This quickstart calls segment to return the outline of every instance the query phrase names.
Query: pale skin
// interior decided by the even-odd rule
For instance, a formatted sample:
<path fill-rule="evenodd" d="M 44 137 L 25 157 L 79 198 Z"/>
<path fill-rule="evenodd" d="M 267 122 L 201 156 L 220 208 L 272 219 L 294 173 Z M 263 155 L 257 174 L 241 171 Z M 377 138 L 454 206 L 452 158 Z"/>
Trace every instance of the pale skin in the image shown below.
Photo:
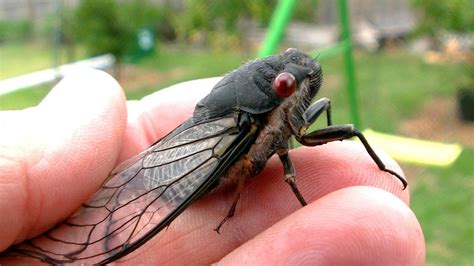
<path fill-rule="evenodd" d="M 289 152 L 296 169 L 298 186 L 309 205 L 303 208 L 284 181 L 281 162 L 275 156 L 270 159 L 264 171 L 258 176 L 247 180 L 234 216 L 221 229 L 221 235 L 213 230 L 226 214 L 233 200 L 233 190 L 211 193 L 193 204 L 166 229 L 144 246 L 117 262 L 173 265 L 222 264 L 298 265 L 305 264 L 424 265 L 425 247 L 422 230 L 415 216 L 409 207 L 409 193 L 396 178 L 379 170 L 359 142 L 343 141 L 312 148 L 299 148 Z M 180 84 L 150 95 L 139 101 L 126 102 L 120 84 L 103 72 L 85 69 L 80 73 L 67 77 L 57 85 L 39 106 L 20 111 L 4 111 L 0 113 L 0 251 L 43 232 L 69 215 L 96 190 L 116 164 L 144 149 L 190 116 L 196 102 L 208 93 L 219 78 L 192 81 Z M 19 257 L 0 257 L 0 263 L 31 263 L 32 260 Z M 401 172 L 399 166 L 383 152 L 376 150 L 390 169 Z"/>

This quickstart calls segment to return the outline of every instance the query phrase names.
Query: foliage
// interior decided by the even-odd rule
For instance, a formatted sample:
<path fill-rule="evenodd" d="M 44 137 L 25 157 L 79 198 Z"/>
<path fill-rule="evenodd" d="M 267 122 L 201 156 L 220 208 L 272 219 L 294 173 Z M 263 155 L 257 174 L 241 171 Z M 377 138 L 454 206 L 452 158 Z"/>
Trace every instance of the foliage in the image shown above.
<path fill-rule="evenodd" d="M 32 33 L 32 22 L 28 20 L 0 20 L 0 42 L 11 41 L 24 41 L 31 37 Z"/>
<path fill-rule="evenodd" d="M 415 7 L 419 9 L 421 13 L 421 18 L 418 24 L 418 32 L 422 34 L 427 34 L 436 38 L 436 34 L 443 30 L 461 33 L 466 33 L 471 36 L 474 28 L 474 0 L 452 0 L 448 1 L 428 0 L 412 0 Z M 470 59 L 466 60 L 464 71 L 465 75 L 460 75 L 460 78 L 456 81 L 457 85 L 474 90 L 474 63 Z M 470 57 L 474 55 L 471 48 Z"/>
<path fill-rule="evenodd" d="M 55 13 L 49 15 L 43 22 L 40 29 L 41 31 L 41 36 L 47 39 L 54 38 L 58 38 L 59 43 L 64 44 L 70 44 L 74 43 L 74 27 L 75 27 L 74 23 L 75 9 L 68 7 L 62 7 L 60 17 Z"/>
<path fill-rule="evenodd" d="M 214 41 L 221 43 L 227 42 L 234 46 L 240 45 L 239 41 L 243 32 L 249 23 L 256 23 L 263 27 L 267 27 L 278 0 L 229 0 L 225 1 L 211 0 L 187 0 L 185 3 L 186 8 L 181 11 L 174 21 L 174 25 L 179 39 L 184 41 L 209 43 L 212 45 Z M 317 0 L 301 0 L 296 3 L 294 14 L 294 20 L 311 20 L 316 9 Z"/>
<path fill-rule="evenodd" d="M 250 12 L 261 12 L 266 10 L 258 9 L 259 5 L 256 2 L 264 1 L 268 3 L 273 2 L 272 0 L 258 0 L 248 6 L 247 1 L 243 0 L 216 1 L 214 0 L 188 0 L 184 2 L 186 7 L 175 16 L 174 23 L 178 38 L 182 41 L 188 41 L 194 43 L 198 43 L 211 44 L 211 46 L 216 46 L 215 43 L 219 43 L 219 45 L 229 43 L 234 43 L 232 39 L 238 39 L 240 32 L 239 26 L 243 18 L 248 16 Z M 260 14 L 262 17 L 266 14 Z M 233 48 L 234 45 L 229 45 Z"/>
<path fill-rule="evenodd" d="M 145 0 L 130 0 L 126 1 L 108 0 L 99 1 L 91 0 L 82 0 L 74 15 L 74 22 L 72 26 L 74 39 L 84 45 L 91 55 L 95 55 L 112 52 L 119 60 L 123 58 L 124 54 L 130 52 L 136 44 L 136 32 L 142 27 L 150 27 L 157 36 L 163 36 L 166 38 L 173 38 L 173 33 L 169 28 L 170 23 L 169 14 L 165 6 L 160 6 L 154 5 Z"/>
<path fill-rule="evenodd" d="M 169 28 L 171 23 L 170 14 L 172 13 L 167 5 L 158 5 L 150 3 L 148 0 L 130 0 L 126 1 L 120 1 L 119 14 L 123 19 L 127 21 L 126 25 L 129 32 L 135 33 L 138 28 L 145 27 L 151 27 L 158 38 L 165 39 L 172 39 L 174 35 L 173 30 Z"/>
<path fill-rule="evenodd" d="M 119 60 L 128 48 L 130 36 L 128 29 L 127 21 L 119 16 L 119 7 L 116 1 L 112 0 L 103 0 L 99 1 L 91 0 L 82 0 L 79 5 L 75 15 L 75 23 L 74 31 L 75 39 L 86 47 L 89 54 L 93 56 L 108 53 L 113 53 Z"/>
<path fill-rule="evenodd" d="M 451 0 L 447 1 L 431 0 L 412 0 L 413 5 L 420 11 L 419 30 L 422 33 L 426 33 L 433 35 L 437 33 L 441 29 L 458 32 L 468 32 L 474 30 L 474 1 L 470 0 Z"/>
<path fill-rule="evenodd" d="M 316 11 L 318 7 L 318 0 L 304 0 L 302 1 L 297 1 L 294 12 L 293 16 L 293 20 L 298 21 L 302 21 L 309 22 L 313 21 L 315 14 Z"/>

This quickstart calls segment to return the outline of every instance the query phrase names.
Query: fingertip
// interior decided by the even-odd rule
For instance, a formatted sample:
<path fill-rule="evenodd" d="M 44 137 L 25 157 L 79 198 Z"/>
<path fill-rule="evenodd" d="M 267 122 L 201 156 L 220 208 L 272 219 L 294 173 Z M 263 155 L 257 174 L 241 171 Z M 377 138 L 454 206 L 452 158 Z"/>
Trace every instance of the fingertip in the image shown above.
<path fill-rule="evenodd" d="M 59 107 L 75 107 L 70 104 L 79 104 L 90 103 L 90 107 L 94 107 L 96 102 L 104 103 L 102 102 L 107 101 L 114 103 L 120 103 L 123 105 L 125 98 L 124 92 L 116 80 L 109 74 L 100 70 L 89 68 L 77 68 L 65 75 L 65 76 L 51 91 L 38 106 L 45 108 L 57 109 Z"/>
<path fill-rule="evenodd" d="M 5 127 L 7 139 L 2 139 L 5 148 L 0 156 L 6 156 L 11 163 L 2 165 L 0 170 L 9 172 L 9 167 L 15 166 L 23 171 L 17 171 L 2 180 L 16 180 L 12 186 L 3 186 L 9 190 L 2 196 L 20 200 L 21 207 L 10 214 L 23 224 L 19 225 L 4 225 L 19 230 L 14 232 L 16 236 L 15 242 L 31 237 L 47 229 L 71 213 L 94 192 L 114 165 L 120 149 L 126 122 L 125 98 L 120 86 L 111 76 L 101 71 L 89 69 L 81 69 L 68 75 L 56 85 L 39 106 L 6 114 L 17 119 L 5 119 L 9 122 Z"/>
<path fill-rule="evenodd" d="M 371 187 L 350 187 L 332 193 L 290 215 L 235 250 L 221 260 L 219 264 L 270 264 L 301 265 L 312 264 L 343 265 L 388 265 L 392 264 L 411 265 L 424 265 L 425 248 L 422 230 L 413 212 L 400 200 L 394 195 L 383 190 Z M 272 256 L 268 256 L 268 250 L 272 250 Z"/>
<path fill-rule="evenodd" d="M 334 142 L 318 147 L 302 147 L 292 151 L 290 154 L 294 162 L 299 184 L 305 190 L 309 197 L 319 198 L 321 196 L 345 187 L 363 185 L 367 185 L 381 188 L 392 193 L 400 198 L 408 205 L 409 203 L 409 191 L 403 189 L 403 183 L 393 174 L 380 170 L 374 161 L 369 155 L 361 143 L 353 141 L 343 141 L 341 142 Z M 398 164 L 387 154 L 381 150 L 375 148 L 376 153 L 388 169 L 404 177 L 404 173 Z"/>
<path fill-rule="evenodd" d="M 64 77 L 51 91 L 39 105 L 30 116 L 39 116 L 38 124 L 33 123 L 32 127 L 46 127 L 47 138 L 50 140 L 68 138 L 73 132 L 77 134 L 85 134 L 85 138 L 94 138 L 90 135 L 102 136 L 106 134 L 112 139 L 122 138 L 126 123 L 127 115 L 124 92 L 116 80 L 106 72 L 89 68 L 78 68 Z"/>

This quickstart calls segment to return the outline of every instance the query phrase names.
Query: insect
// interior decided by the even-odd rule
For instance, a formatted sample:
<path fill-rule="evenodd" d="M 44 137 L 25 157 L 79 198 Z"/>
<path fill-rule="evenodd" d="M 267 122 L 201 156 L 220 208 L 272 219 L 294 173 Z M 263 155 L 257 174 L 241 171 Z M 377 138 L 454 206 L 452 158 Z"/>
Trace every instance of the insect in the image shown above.
<path fill-rule="evenodd" d="M 98 264 L 109 263 L 132 252 L 166 227 L 194 201 L 234 176 L 241 176 L 232 182 L 237 186 L 236 197 L 227 215 L 217 227 L 217 232 L 228 218 L 232 217 L 241 192 L 245 177 L 258 174 L 272 155 L 277 154 L 283 164 L 285 179 L 302 205 L 306 203 L 296 184 L 295 173 L 289 154 L 289 140 L 292 135 L 303 145 L 314 146 L 337 140 L 358 137 L 380 170 L 390 173 L 400 180 L 405 188 L 407 184 L 404 178 L 384 165 L 360 132 L 351 125 L 332 125 L 330 99 L 324 98 L 311 103 L 322 83 L 322 69 L 317 61 L 296 49 L 291 48 L 282 54 L 252 61 L 227 75 L 196 106 L 192 117 L 144 151 L 121 164 L 113 171 L 100 188 L 80 209 L 65 221 L 43 235 L 13 247 L 13 252 L 40 259 L 45 262 L 56 264 L 79 262 Z M 325 112 L 327 117 L 327 127 L 307 133 L 307 128 Z"/>

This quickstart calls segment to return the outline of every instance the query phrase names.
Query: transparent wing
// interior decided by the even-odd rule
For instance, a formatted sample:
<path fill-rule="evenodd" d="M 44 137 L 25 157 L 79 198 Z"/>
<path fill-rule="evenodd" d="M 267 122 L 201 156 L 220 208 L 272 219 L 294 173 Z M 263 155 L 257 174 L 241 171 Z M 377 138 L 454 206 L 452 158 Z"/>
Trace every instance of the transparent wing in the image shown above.
<path fill-rule="evenodd" d="M 87 260 L 87 263 L 106 263 L 131 252 L 166 226 L 197 197 L 208 189 L 218 177 L 212 177 L 223 155 L 230 150 L 239 135 L 236 131 L 236 118 L 229 117 L 194 125 L 189 121 L 177 129 L 142 153 L 123 163 L 116 168 L 97 193 L 64 223 L 59 225 L 43 235 L 14 247 L 15 252 L 35 257 L 47 262 L 56 264 Z"/>

